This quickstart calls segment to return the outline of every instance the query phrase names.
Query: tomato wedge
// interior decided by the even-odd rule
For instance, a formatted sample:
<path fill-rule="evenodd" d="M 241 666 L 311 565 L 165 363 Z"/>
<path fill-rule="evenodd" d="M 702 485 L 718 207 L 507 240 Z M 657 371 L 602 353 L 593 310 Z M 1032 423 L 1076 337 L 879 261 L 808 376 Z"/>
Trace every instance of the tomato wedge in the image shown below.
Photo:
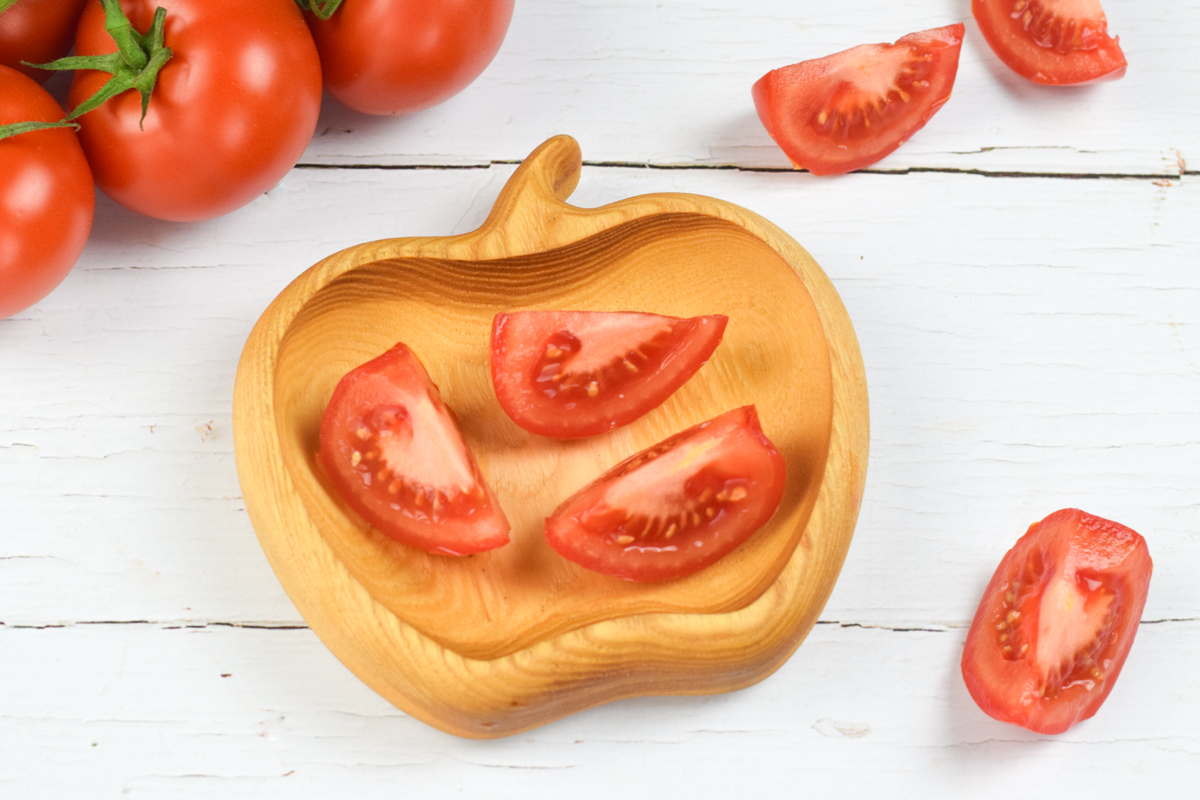
<path fill-rule="evenodd" d="M 1038 83 L 1052 85 L 1069 85 L 1123 77 L 1127 63 L 1116 38 L 1108 36 L 1106 18 L 1099 0 L 972 0 L 972 11 L 985 39 L 1000 60 L 1021 76 Z"/>
<path fill-rule="evenodd" d="M 444 555 L 465 555 L 499 547 L 509 540 L 510 525 L 460 433 L 452 415 L 415 354 L 402 342 L 377 358 L 349 372 L 336 387 L 321 421 L 318 462 L 343 501 L 375 528 L 405 545 Z"/>
<path fill-rule="evenodd" d="M 962 659 L 962 673 L 968 690 L 983 711 L 993 717 L 1041 733 L 1060 733 L 1095 714 L 1113 687 L 1133 643 L 1148 591 L 1153 566 L 1143 537 L 1127 527 L 1074 509 L 1063 509 L 1033 525 L 1003 559 L 988 586 L 969 631 Z"/>
<path fill-rule="evenodd" d="M 697 572 L 735 549 L 771 518 L 783 495 L 786 470 L 784 459 L 763 433 L 754 406 L 741 407 L 679 433 L 623 461 L 561 504 L 545 524 L 546 540 L 559 554 L 589 569 L 609 575 L 642 582 L 671 580 Z"/>
<path fill-rule="evenodd" d="M 958 24 L 911 34 L 892 44 L 861 45 L 839 53 L 773 70 L 754 83 L 752 94 L 760 120 L 797 169 L 806 169 L 816 175 L 840 174 L 865 167 L 884 158 L 921 128 L 950 97 L 956 74 L 965 25 Z"/>
<path fill-rule="evenodd" d="M 595 435 L 628 424 L 660 405 L 704 364 L 720 342 L 729 318 L 719 315 L 679 318 L 639 312 L 525 311 L 496 315 L 491 336 L 491 372 L 499 404 L 518 425 L 533 433 L 563 439 Z"/>

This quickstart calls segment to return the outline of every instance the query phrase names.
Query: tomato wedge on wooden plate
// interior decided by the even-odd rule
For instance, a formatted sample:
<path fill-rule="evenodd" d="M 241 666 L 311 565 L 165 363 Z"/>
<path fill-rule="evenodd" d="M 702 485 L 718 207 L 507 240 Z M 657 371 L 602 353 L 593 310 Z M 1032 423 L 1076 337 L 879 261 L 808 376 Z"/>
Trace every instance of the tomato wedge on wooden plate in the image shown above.
<path fill-rule="evenodd" d="M 492 549 L 508 542 L 510 525 L 460 433 L 453 416 L 415 354 L 402 342 L 377 358 L 349 372 L 336 386 L 321 422 L 318 461 L 342 500 L 376 529 L 404 544 L 443 555 L 463 555 Z"/>
<path fill-rule="evenodd" d="M 686 576 L 708 566 L 736 548 L 771 518 L 783 495 L 786 467 L 783 457 L 763 433 L 754 406 L 741 407 L 679 433 L 623 461 L 561 504 L 546 522 L 545 535 L 550 545 L 561 555 L 591 570 L 635 581 L 662 581 Z"/>
<path fill-rule="evenodd" d="M 1152 564 L 1144 539 L 1128 527 L 1073 509 L 1063 509 L 1034 524 L 1004 557 L 988 586 L 968 634 L 961 665 L 966 686 L 980 708 L 991 717 L 1042 733 L 1060 733 L 1095 714 L 1113 687 L 1131 647 L 1147 596 Z"/>
<path fill-rule="evenodd" d="M 861 45 L 839 53 L 773 70 L 754 84 L 752 92 L 757 112 L 768 132 L 797 168 L 803 168 L 817 175 L 840 174 L 865 167 L 885 157 L 920 129 L 949 98 L 956 75 L 964 29 L 963 23 L 906 35 L 893 44 Z"/>
<path fill-rule="evenodd" d="M 1099 0 L 972 0 L 972 11 L 985 39 L 1000 60 L 1021 76 L 1038 83 L 1052 85 L 1076 84 L 1123 77 L 1127 63 L 1117 39 L 1108 35 L 1106 18 Z"/>
<path fill-rule="evenodd" d="M 518 425 L 535 434 L 564 439 L 596 435 L 630 423 L 660 405 L 705 363 L 722 339 L 728 318 L 722 315 L 680 318 L 637 312 L 552 311 L 523 311 L 496 315 L 491 334 L 491 372 L 499 404 Z"/>

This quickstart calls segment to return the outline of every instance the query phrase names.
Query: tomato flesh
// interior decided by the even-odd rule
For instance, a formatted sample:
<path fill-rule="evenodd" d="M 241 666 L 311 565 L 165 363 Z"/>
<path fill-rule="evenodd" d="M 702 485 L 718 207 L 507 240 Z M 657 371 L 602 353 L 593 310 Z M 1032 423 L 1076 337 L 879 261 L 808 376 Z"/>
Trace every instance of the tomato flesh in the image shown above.
<path fill-rule="evenodd" d="M 1106 18 L 1099 0 L 972 0 L 972 11 L 985 39 L 1000 60 L 1021 76 L 1038 83 L 1050 85 L 1070 85 L 1123 77 L 1127 63 L 1116 37 L 1108 36 Z"/>
<path fill-rule="evenodd" d="M 28 132 L 0 139 L 0 320 L 33 305 L 58 286 L 79 259 L 88 238 L 93 222 L 95 195 L 92 176 L 75 133 L 67 127 Z M 0 65 L 0 127 L 22 122 L 57 122 L 65 113 L 51 95 L 30 77 Z"/>
<path fill-rule="evenodd" d="M 994 718 L 1042 733 L 1060 733 L 1095 714 L 1113 687 L 1131 647 L 1146 600 L 1152 565 L 1144 539 L 1128 527 L 1073 509 L 1063 509 L 1034 524 L 1003 559 L 986 590 L 967 637 L 961 668 L 967 688 L 981 709 Z"/>
<path fill-rule="evenodd" d="M 754 84 L 752 94 L 760 120 L 797 169 L 806 169 L 817 175 L 840 174 L 865 167 L 887 156 L 923 126 L 949 98 L 956 75 L 964 28 L 962 23 L 911 34 L 892 44 L 862 45 L 839 53 L 770 71 Z"/>
<path fill-rule="evenodd" d="M 719 315 L 679 318 L 639 312 L 525 311 L 496 315 L 491 333 L 491 372 L 499 404 L 517 424 L 535 434 L 565 439 L 595 435 L 626 425 L 659 406 L 704 365 L 720 342 L 729 318 Z"/>
<path fill-rule="evenodd" d="M 379 531 L 404 544 L 438 554 L 463 555 L 492 549 L 508 542 L 510 525 L 436 388 L 413 352 L 401 342 L 384 354 L 348 373 L 338 384 L 322 418 L 318 462 L 343 501 Z"/>
<path fill-rule="evenodd" d="M 770 519 L 782 498 L 786 474 L 785 460 L 762 431 L 755 408 L 746 405 L 677 434 L 625 460 L 561 504 L 544 525 L 547 542 L 564 557 L 594 571 L 634 581 L 664 581 L 689 575 L 711 564 L 739 546 Z"/>

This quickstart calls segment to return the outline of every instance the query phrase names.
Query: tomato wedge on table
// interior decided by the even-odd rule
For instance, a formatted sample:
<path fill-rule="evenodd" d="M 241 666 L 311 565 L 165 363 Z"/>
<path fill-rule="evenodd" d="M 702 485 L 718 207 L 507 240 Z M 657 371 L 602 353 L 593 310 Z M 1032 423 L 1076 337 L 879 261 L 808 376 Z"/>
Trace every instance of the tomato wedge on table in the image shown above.
<path fill-rule="evenodd" d="M 760 121 L 796 167 L 820 175 L 840 174 L 865 167 L 886 157 L 924 125 L 949 98 L 955 80 L 964 30 L 963 23 L 906 35 L 893 44 L 862 45 L 839 53 L 773 70 L 754 84 L 752 93 Z"/>
<path fill-rule="evenodd" d="M 639 312 L 525 311 L 496 315 L 491 336 L 491 370 L 497 397 L 504 411 L 520 426 L 536 434 L 564 439 L 595 435 L 628 424 L 660 405 L 705 363 L 720 342 L 729 318 L 719 315 L 679 318 Z"/>
<path fill-rule="evenodd" d="M 546 541 L 564 557 L 594 571 L 635 581 L 663 581 L 693 574 L 734 550 L 770 519 L 782 498 L 786 474 L 784 459 L 762 431 L 754 406 L 746 406 L 701 423 L 625 460 L 566 500 L 545 523 Z"/>
<path fill-rule="evenodd" d="M 1153 566 L 1143 537 L 1127 527 L 1074 509 L 1063 509 L 1034 524 L 1004 557 L 988 586 L 969 631 L 962 659 L 962 673 L 968 690 L 983 711 L 993 717 L 1041 733 L 1059 733 L 1095 714 L 1113 687 L 1133 643 L 1148 591 Z"/>
<path fill-rule="evenodd" d="M 377 358 L 349 372 L 336 387 L 321 421 L 318 462 L 342 499 L 376 529 L 404 544 L 443 555 L 463 555 L 492 549 L 508 542 L 510 524 L 482 475 L 449 410 L 415 354 L 402 342 Z"/>
<path fill-rule="evenodd" d="M 1099 0 L 972 0 L 972 11 L 985 39 L 1000 60 L 1021 76 L 1038 83 L 1053 85 L 1079 84 L 1102 79 L 1115 79 L 1123 76 L 1127 63 L 1117 39 L 1108 35 L 1106 18 Z"/>

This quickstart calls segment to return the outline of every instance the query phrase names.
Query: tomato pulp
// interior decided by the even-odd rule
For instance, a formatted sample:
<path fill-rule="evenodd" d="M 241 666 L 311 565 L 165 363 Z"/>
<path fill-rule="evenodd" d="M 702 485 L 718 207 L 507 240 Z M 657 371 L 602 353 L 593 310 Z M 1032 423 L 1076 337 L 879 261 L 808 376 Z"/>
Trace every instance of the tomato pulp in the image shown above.
<path fill-rule="evenodd" d="M 404 544 L 442 555 L 465 555 L 499 547 L 509 541 L 510 524 L 482 475 L 449 410 L 415 354 L 402 342 L 377 358 L 349 372 L 336 387 L 321 421 L 318 461 L 340 498 L 374 528 Z"/>
<path fill-rule="evenodd" d="M 67 127 L 26 132 L 0 139 L 0 318 L 8 317 L 38 302 L 62 281 L 79 258 L 92 228 L 95 200 L 92 176 L 74 131 Z M 30 77 L 0 65 L 0 127 L 23 122 L 58 122 L 65 114 L 51 95 Z"/>
<path fill-rule="evenodd" d="M 752 94 L 760 120 L 797 169 L 804 168 L 817 175 L 840 174 L 868 166 L 888 155 L 923 126 L 949 98 L 955 80 L 964 30 L 962 23 L 911 34 L 892 44 L 862 45 L 839 53 L 773 70 L 754 84 Z"/>
<path fill-rule="evenodd" d="M 441 103 L 471 84 L 493 60 L 505 37 L 514 8 L 512 0 L 345 0 L 327 21 L 307 11 L 305 15 L 319 51 L 326 90 L 343 104 L 360 112 L 381 115 L 415 112 Z"/>
<path fill-rule="evenodd" d="M 535 434 L 565 439 L 599 434 L 630 423 L 660 405 L 705 363 L 722 339 L 728 318 L 722 315 L 679 318 L 639 312 L 527 311 L 496 315 L 491 336 L 491 374 L 500 405 L 517 424 Z"/>
<path fill-rule="evenodd" d="M 79 137 L 100 189 L 119 203 L 142 214 L 167 220 L 192 221 L 216 217 L 242 207 L 276 185 L 298 160 L 315 131 L 321 100 L 320 66 L 312 39 L 293 0 L 263 0 L 237 4 L 236 11 L 210 0 L 120 0 L 133 28 L 145 34 L 159 5 L 167 9 L 164 43 L 174 54 L 158 74 L 144 121 L 139 92 L 127 90 L 79 117 Z M 98 0 L 90 0 L 79 23 L 75 54 L 85 56 L 116 52 L 115 42 L 105 29 L 105 13 Z M 93 95 L 111 76 L 99 70 L 79 70 L 75 74 L 69 96 L 72 108 Z"/>
<path fill-rule="evenodd" d="M 1041 733 L 1059 733 L 1095 714 L 1113 687 L 1131 647 L 1147 596 L 1152 564 L 1144 539 L 1128 527 L 1073 509 L 1063 509 L 1034 524 L 1002 560 L 984 594 L 968 635 L 960 667 L 968 690 L 983 711 L 993 717 Z"/>
<path fill-rule="evenodd" d="M 786 474 L 785 460 L 763 432 L 754 406 L 746 406 L 701 423 L 625 460 L 563 502 L 545 523 L 545 537 L 556 552 L 590 570 L 634 581 L 663 581 L 693 574 L 734 550 L 770 519 L 782 498 Z"/>
<path fill-rule="evenodd" d="M 1069 85 L 1122 77 L 1127 64 L 1117 38 L 1108 36 L 1106 18 L 1099 0 L 972 0 L 972 12 L 985 39 L 998 58 L 1018 74 L 1034 82 L 1051 85 Z"/>

